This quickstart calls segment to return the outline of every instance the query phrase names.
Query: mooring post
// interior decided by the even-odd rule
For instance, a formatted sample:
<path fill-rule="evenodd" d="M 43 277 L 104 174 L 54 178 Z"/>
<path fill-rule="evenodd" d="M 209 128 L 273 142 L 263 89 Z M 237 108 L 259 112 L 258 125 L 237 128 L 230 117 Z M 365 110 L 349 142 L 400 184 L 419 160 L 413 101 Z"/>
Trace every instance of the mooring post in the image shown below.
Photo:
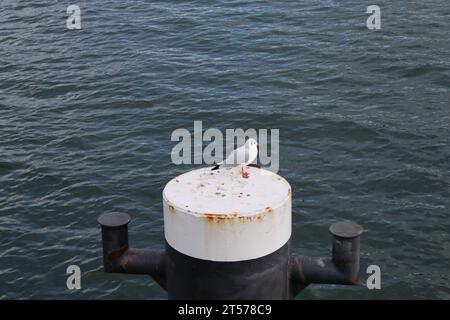
<path fill-rule="evenodd" d="M 121 213 L 112 213 L 101 216 L 98 221 L 102 227 L 103 249 L 105 272 L 145 274 L 152 276 L 167 291 L 169 299 L 291 299 L 302 289 L 312 283 L 357 284 L 359 269 L 359 239 L 363 228 L 350 222 L 342 222 L 331 225 L 330 231 L 333 236 L 331 257 L 292 257 L 290 248 L 292 227 L 291 218 L 292 189 L 288 182 L 280 176 L 265 169 L 248 167 L 248 177 L 244 177 L 238 168 L 212 170 L 204 168 L 191 171 L 174 178 L 163 189 L 164 230 L 166 250 L 156 251 L 129 248 L 127 226 L 130 220 L 128 215 Z"/>

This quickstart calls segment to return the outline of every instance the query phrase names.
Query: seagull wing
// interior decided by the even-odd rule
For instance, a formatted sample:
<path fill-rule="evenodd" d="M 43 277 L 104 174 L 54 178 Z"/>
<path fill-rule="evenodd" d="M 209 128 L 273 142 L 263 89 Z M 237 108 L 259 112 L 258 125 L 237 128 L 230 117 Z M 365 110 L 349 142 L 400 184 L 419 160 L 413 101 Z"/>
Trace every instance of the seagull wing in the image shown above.
<path fill-rule="evenodd" d="M 247 165 L 253 162 L 257 157 L 258 153 L 258 150 L 255 146 L 254 148 L 246 148 L 245 163 L 245 165 Z"/>
<path fill-rule="evenodd" d="M 245 162 L 246 154 L 246 150 L 245 146 L 242 146 L 232 151 L 229 155 L 225 160 L 222 165 L 227 166 L 225 167 L 235 166 Z"/>

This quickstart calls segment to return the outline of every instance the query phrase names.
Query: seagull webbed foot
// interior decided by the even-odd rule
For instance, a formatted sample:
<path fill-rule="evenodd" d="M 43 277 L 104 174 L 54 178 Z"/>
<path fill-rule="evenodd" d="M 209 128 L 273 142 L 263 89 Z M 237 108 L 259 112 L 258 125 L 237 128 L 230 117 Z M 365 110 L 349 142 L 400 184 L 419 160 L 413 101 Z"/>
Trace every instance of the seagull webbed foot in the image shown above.
<path fill-rule="evenodd" d="M 241 170 L 242 176 L 242 178 L 247 179 L 249 178 L 249 176 L 248 172 L 244 170 L 244 168 L 243 166 Z"/>

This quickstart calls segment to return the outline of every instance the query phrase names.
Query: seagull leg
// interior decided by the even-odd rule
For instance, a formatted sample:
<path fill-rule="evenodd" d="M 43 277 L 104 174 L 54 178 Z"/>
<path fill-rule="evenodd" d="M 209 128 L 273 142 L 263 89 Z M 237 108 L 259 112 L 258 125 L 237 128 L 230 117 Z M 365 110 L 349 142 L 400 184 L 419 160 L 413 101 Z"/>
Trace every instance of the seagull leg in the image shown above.
<path fill-rule="evenodd" d="M 244 166 L 241 168 L 242 178 L 247 179 L 249 178 L 249 176 L 248 172 L 244 170 L 244 167 L 246 166 Z"/>

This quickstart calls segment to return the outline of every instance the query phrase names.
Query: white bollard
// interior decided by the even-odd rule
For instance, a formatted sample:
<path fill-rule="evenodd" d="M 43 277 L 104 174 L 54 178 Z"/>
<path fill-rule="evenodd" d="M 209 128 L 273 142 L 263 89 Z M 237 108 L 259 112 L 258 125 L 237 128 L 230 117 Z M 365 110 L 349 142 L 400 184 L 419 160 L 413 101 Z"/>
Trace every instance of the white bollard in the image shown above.
<path fill-rule="evenodd" d="M 204 280 L 220 284 L 221 288 L 227 292 L 235 292 L 231 297 L 280 298 L 288 297 L 287 288 L 287 265 L 289 258 L 288 244 L 291 236 L 291 188 L 288 182 L 279 175 L 263 169 L 248 167 L 249 178 L 242 178 L 240 168 L 224 169 L 213 171 L 208 167 L 191 171 L 172 179 L 163 190 L 165 237 L 171 262 L 178 263 L 176 267 L 178 274 L 183 268 L 182 277 L 176 275 L 168 276 L 168 285 L 169 299 L 172 291 L 173 297 L 202 297 L 201 293 L 193 294 L 190 288 L 199 286 Z M 213 292 L 208 292 L 209 296 L 223 297 L 222 292 L 216 292 L 217 288 L 212 288 Z M 271 269 L 267 270 L 267 265 L 277 265 Z M 178 289 L 172 290 L 171 284 L 175 284 Z M 183 263 L 179 261 L 178 257 L 183 257 Z M 221 271 L 220 275 L 216 273 L 218 267 Z M 263 259 L 259 264 L 254 262 Z M 184 283 L 181 289 L 179 283 Z M 266 287 L 270 282 L 272 287 Z M 197 272 L 201 268 L 202 273 Z"/>

